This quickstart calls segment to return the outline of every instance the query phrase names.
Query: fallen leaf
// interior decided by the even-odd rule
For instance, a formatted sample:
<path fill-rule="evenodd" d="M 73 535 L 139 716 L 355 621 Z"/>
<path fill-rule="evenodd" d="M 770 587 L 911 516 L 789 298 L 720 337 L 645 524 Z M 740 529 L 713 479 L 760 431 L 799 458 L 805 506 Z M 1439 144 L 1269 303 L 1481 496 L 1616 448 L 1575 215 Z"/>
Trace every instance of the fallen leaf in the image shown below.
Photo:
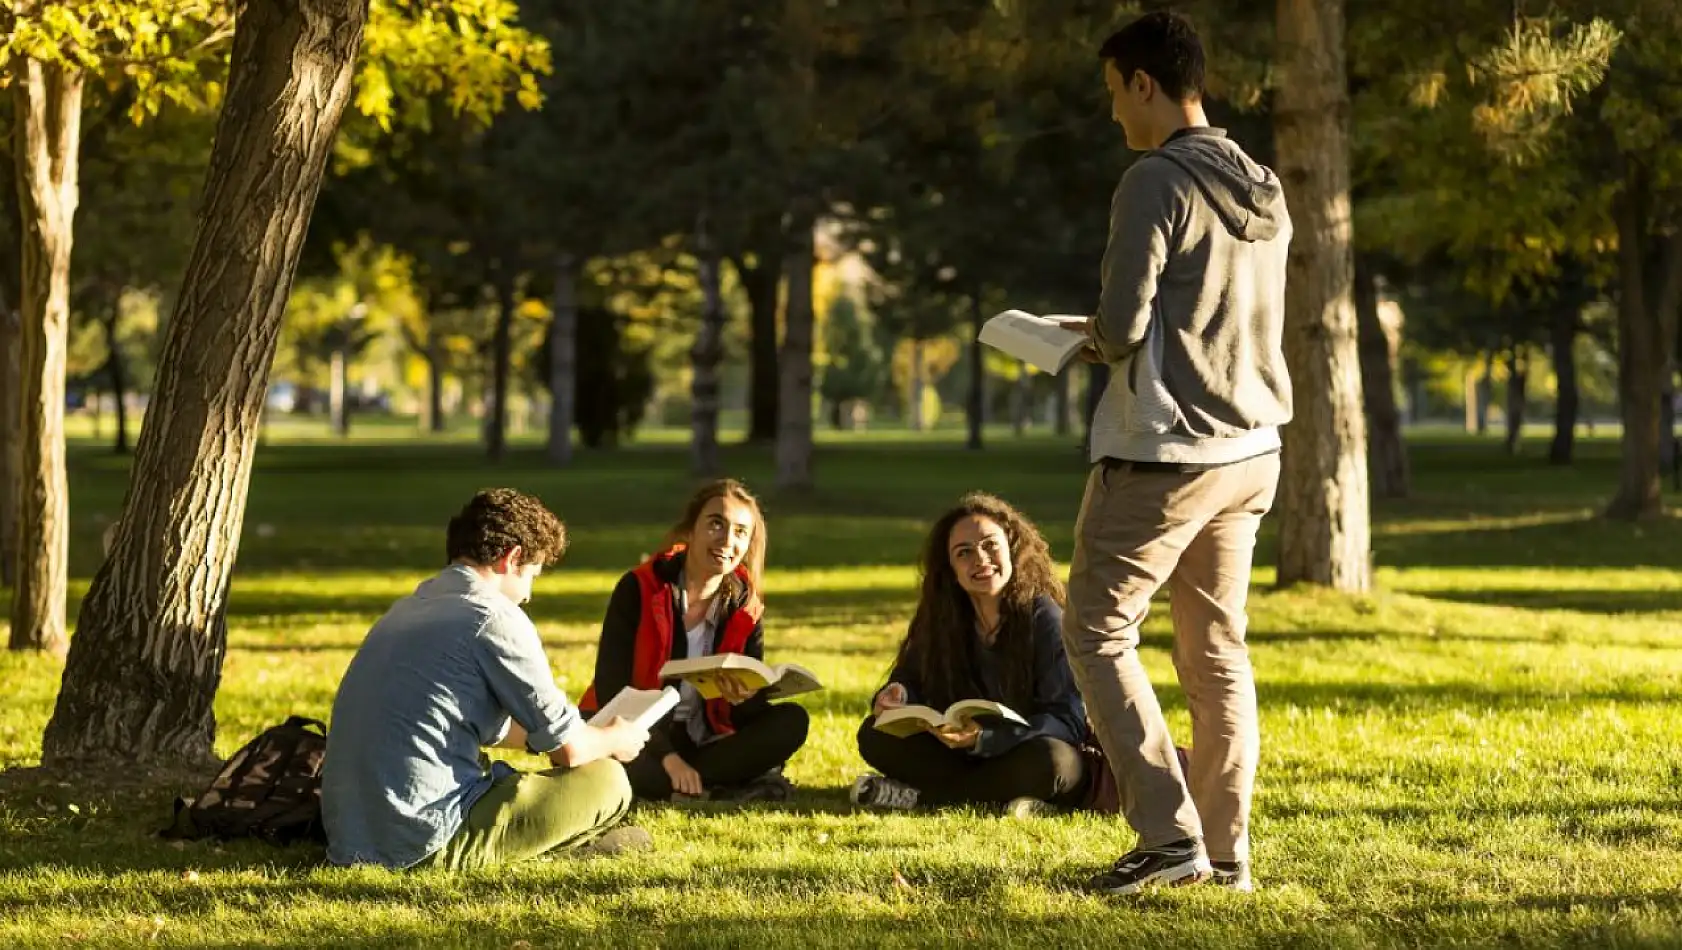
<path fill-rule="evenodd" d="M 830 835 L 825 832 L 819 832 L 816 836 L 816 842 L 819 844 L 827 844 L 830 840 Z"/>
<path fill-rule="evenodd" d="M 894 882 L 897 887 L 907 891 L 915 891 L 914 887 L 903 875 L 896 866 L 894 869 Z"/>
<path fill-rule="evenodd" d="M 516 940 L 511 946 L 510 950 L 531 950 L 532 946 L 527 940 Z"/>
<path fill-rule="evenodd" d="M 200 874 L 195 870 L 190 869 L 182 872 L 181 877 L 183 881 L 190 883 L 195 883 L 199 880 Z"/>
<path fill-rule="evenodd" d="M 171 842 L 169 845 L 172 849 L 180 851 L 185 850 L 187 846 L 184 840 L 177 839 Z"/>

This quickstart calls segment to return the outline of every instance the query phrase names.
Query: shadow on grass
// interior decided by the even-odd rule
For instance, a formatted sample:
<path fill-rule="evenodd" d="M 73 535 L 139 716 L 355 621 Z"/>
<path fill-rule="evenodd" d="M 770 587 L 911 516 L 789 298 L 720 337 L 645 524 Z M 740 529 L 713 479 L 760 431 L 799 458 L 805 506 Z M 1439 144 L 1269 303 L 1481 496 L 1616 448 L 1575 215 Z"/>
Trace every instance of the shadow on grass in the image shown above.
<path fill-rule="evenodd" d="M 1540 590 L 1530 589 L 1482 588 L 1474 590 L 1411 588 L 1408 593 L 1431 599 L 1468 604 L 1508 607 L 1529 610 L 1550 610 L 1609 615 L 1682 612 L 1682 590 L 1627 590 L 1581 589 Z M 1682 640 L 1665 644 L 1653 643 L 1653 648 L 1682 648 Z"/>

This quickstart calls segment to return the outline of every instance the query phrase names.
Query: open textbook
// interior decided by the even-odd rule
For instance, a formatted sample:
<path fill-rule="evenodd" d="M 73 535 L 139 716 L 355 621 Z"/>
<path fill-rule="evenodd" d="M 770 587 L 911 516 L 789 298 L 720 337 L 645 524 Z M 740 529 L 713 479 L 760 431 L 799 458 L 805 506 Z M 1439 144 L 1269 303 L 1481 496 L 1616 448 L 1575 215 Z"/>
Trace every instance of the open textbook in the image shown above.
<path fill-rule="evenodd" d="M 1078 321 L 1086 318 L 1066 315 L 1041 316 L 1014 309 L 997 314 L 985 323 L 980 334 L 980 341 L 1052 375 L 1059 374 L 1088 342 L 1086 333 L 1066 327 L 1062 321 Z"/>
<path fill-rule="evenodd" d="M 908 705 L 886 711 L 876 717 L 874 728 L 902 739 L 921 731 L 932 731 L 943 726 L 966 728 L 977 718 L 996 717 L 1027 726 L 1026 720 L 1008 707 L 1000 703 L 982 699 L 968 699 L 954 703 L 944 711 L 922 705 Z"/>
<path fill-rule="evenodd" d="M 607 726 L 618 716 L 634 722 L 646 729 L 650 728 L 676 706 L 680 698 L 678 691 L 670 686 L 659 690 L 644 690 L 626 686 L 588 720 L 590 725 Z"/>
<path fill-rule="evenodd" d="M 705 699 L 716 699 L 723 696 L 717 682 L 721 673 L 728 672 L 742 680 L 750 689 L 764 690 L 766 698 L 775 699 L 823 689 L 822 685 L 811 671 L 797 664 L 787 663 L 771 666 L 749 656 L 733 653 L 725 653 L 710 656 L 670 661 L 659 671 L 662 678 L 679 678 L 691 683 Z"/>

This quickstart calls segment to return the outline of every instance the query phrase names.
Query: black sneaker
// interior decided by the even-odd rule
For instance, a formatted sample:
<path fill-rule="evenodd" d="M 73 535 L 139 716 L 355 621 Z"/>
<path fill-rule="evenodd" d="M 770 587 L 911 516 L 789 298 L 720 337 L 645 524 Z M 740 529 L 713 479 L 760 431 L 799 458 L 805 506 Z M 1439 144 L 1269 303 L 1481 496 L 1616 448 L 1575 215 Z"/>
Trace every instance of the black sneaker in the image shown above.
<path fill-rule="evenodd" d="M 742 804 L 759 801 L 774 802 L 786 802 L 792 794 L 792 785 L 782 774 L 780 769 L 773 769 L 741 785 L 714 790 L 712 796 L 714 801 Z"/>
<path fill-rule="evenodd" d="M 1237 892 L 1246 893 L 1253 892 L 1254 887 L 1250 872 L 1249 862 L 1245 861 L 1226 862 L 1222 861 L 1210 861 L 1212 872 L 1210 879 L 1211 883 Z"/>
<path fill-rule="evenodd" d="M 1157 847 L 1136 849 L 1119 858 L 1110 869 L 1094 877 L 1088 884 L 1089 889 L 1117 896 L 1133 894 L 1152 884 L 1179 886 L 1198 883 L 1211 877 L 1212 869 L 1198 839 L 1189 838 Z"/>

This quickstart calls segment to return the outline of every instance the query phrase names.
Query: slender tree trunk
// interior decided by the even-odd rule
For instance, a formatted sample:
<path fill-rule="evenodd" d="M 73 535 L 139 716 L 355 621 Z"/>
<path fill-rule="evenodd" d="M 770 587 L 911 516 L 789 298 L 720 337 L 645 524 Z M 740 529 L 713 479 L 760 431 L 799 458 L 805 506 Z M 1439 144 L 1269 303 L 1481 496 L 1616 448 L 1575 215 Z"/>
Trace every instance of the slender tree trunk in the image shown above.
<path fill-rule="evenodd" d="M 1489 427 L 1489 412 L 1494 400 L 1493 373 L 1495 358 L 1493 349 L 1486 349 L 1483 355 L 1482 369 L 1477 381 L 1476 394 L 1477 399 L 1476 432 L 1480 435 L 1486 435 Z"/>
<path fill-rule="evenodd" d="M 813 486 L 813 430 L 811 404 L 813 379 L 812 359 L 814 324 L 812 285 L 814 262 L 813 232 L 814 215 L 808 208 L 793 212 L 788 249 L 783 268 L 787 278 L 787 295 L 784 336 L 778 359 L 781 381 L 778 410 L 778 436 L 775 453 L 777 472 L 776 485 L 784 489 L 805 489 Z"/>
<path fill-rule="evenodd" d="M 119 343 L 120 293 L 113 300 L 104 325 L 108 352 L 107 367 L 114 401 L 115 425 L 113 453 L 126 456 L 130 450 L 126 408 L 126 379 L 125 364 Z"/>
<path fill-rule="evenodd" d="M 18 457 L 20 373 L 19 369 L 20 329 L 18 313 L 9 298 L 0 300 L 0 587 L 12 587 L 18 566 L 17 558 L 15 514 L 18 497 Z"/>
<path fill-rule="evenodd" d="M 9 646 L 63 654 L 67 645 L 66 608 L 68 561 L 68 490 L 63 433 L 73 222 L 78 203 L 78 161 L 83 75 L 79 70 L 24 57 L 13 62 L 14 146 L 22 229 L 19 449 L 15 501 L 17 563 Z M 35 5 L 24 0 L 26 13 Z"/>
<path fill-rule="evenodd" d="M 1508 455 L 1517 455 L 1524 421 L 1528 371 L 1528 362 L 1521 345 L 1515 344 L 1508 354 L 1508 374 L 1504 413 L 1505 421 L 1504 449 Z"/>
<path fill-rule="evenodd" d="M 1285 352 L 1295 392 L 1295 420 L 1285 429 L 1279 497 L 1280 529 L 1278 582 L 1282 585 L 1308 583 L 1356 593 L 1369 589 L 1371 577 L 1367 452 L 1355 310 L 1351 294 L 1353 274 L 1348 132 L 1349 108 L 1344 48 L 1344 0 L 1278 0 L 1276 65 L 1280 72 L 1274 115 L 1278 160 L 1295 221 L 1286 292 Z"/>
<path fill-rule="evenodd" d="M 547 456 L 550 463 L 558 467 L 569 465 L 573 456 L 572 434 L 575 422 L 577 393 L 577 306 L 576 287 L 578 272 L 577 258 L 570 251 L 561 251 L 555 259 L 555 284 L 549 354 L 549 386 L 551 394 Z"/>
<path fill-rule="evenodd" d="M 700 326 L 691 350 L 692 380 L 691 394 L 692 416 L 691 467 L 696 476 L 716 476 L 721 470 L 718 441 L 720 384 L 718 369 L 724 355 L 723 338 L 725 313 L 722 298 L 719 256 L 704 213 L 697 227 L 697 252 L 699 264 L 699 279 L 703 301 Z"/>
<path fill-rule="evenodd" d="M 1607 517 L 1631 521 L 1657 517 L 1663 513 L 1661 471 L 1661 402 L 1665 397 L 1670 341 L 1682 273 L 1682 238 L 1651 236 L 1646 223 L 1651 199 L 1650 170 L 1632 161 L 1626 170 L 1623 193 L 1619 197 L 1615 213 L 1619 232 L 1619 398 L 1622 423 L 1622 466 L 1618 490 L 1606 509 Z"/>
<path fill-rule="evenodd" d="M 986 374 L 984 354 L 984 345 L 980 340 L 980 334 L 986 319 L 982 309 L 980 292 L 970 294 L 972 332 L 969 347 L 970 377 L 967 404 L 968 428 L 966 448 L 972 452 L 984 449 L 983 431 L 986 412 Z"/>
<path fill-rule="evenodd" d="M 913 338 L 910 342 L 910 375 L 908 387 L 909 395 L 907 418 L 907 427 L 913 432 L 923 432 L 927 426 L 924 415 L 926 376 L 926 371 L 924 351 L 925 341 L 920 338 Z"/>
<path fill-rule="evenodd" d="M 330 359 L 329 404 L 330 426 L 333 433 L 340 438 L 348 438 L 350 413 L 348 387 L 347 342 L 344 338 L 345 332 L 342 328 L 334 331 L 338 335 Z"/>
<path fill-rule="evenodd" d="M 1396 499 L 1408 497 L 1410 489 L 1410 472 L 1400 413 L 1395 396 L 1395 347 L 1380 318 L 1376 272 L 1358 257 L 1355 264 L 1354 298 L 1357 320 L 1363 397 L 1370 438 L 1368 462 L 1374 494 L 1379 497 Z"/>
<path fill-rule="evenodd" d="M 1574 452 L 1574 439 L 1580 401 L 1578 374 L 1574 350 L 1579 325 L 1576 310 L 1561 306 L 1554 315 L 1550 330 L 1550 345 L 1552 366 L 1557 383 L 1554 425 L 1555 429 L 1549 452 L 1550 464 L 1565 465 L 1572 463 Z"/>
<path fill-rule="evenodd" d="M 44 765 L 93 758 L 123 764 L 178 761 L 201 764 L 212 756 L 215 727 L 213 706 L 226 646 L 226 596 L 234 563 L 272 358 L 307 227 L 343 108 L 350 98 L 355 60 L 367 11 L 366 0 L 246 0 L 234 37 L 226 95 L 216 130 L 193 248 L 162 346 L 153 405 L 139 435 L 133 477 L 110 551 L 83 604 L 55 709 L 42 741 Z"/>
<path fill-rule="evenodd" d="M 485 434 L 489 459 L 499 461 L 505 457 L 508 427 L 508 401 L 511 352 L 511 329 L 518 303 L 516 298 L 515 273 L 511 262 L 506 257 L 497 271 L 496 288 L 498 303 L 498 314 L 492 342 L 490 383 L 487 393 L 488 403 L 485 421 Z"/>
<path fill-rule="evenodd" d="M 782 278 L 782 235 L 780 227 L 774 224 L 760 228 L 766 235 L 756 242 L 754 267 L 749 268 L 740 256 L 731 260 L 748 297 L 750 308 L 750 339 L 749 442 L 774 443 L 778 433 L 779 374 L 777 313 L 779 288 Z"/>
<path fill-rule="evenodd" d="M 430 432 L 436 434 L 446 431 L 444 401 L 444 380 L 441 347 L 437 339 L 430 339 L 423 358 L 426 363 L 428 380 L 427 427 Z"/>

